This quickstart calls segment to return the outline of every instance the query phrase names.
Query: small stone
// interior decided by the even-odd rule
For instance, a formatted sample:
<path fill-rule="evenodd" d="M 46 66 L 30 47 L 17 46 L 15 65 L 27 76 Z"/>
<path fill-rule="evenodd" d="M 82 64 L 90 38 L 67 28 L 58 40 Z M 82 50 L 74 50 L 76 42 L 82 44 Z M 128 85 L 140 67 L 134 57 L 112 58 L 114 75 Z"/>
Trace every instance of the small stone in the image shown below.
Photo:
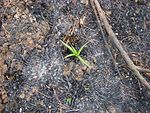
<path fill-rule="evenodd" d="M 108 106 L 108 108 L 107 108 L 109 112 L 110 113 L 116 113 L 116 109 L 112 106 Z"/>
<path fill-rule="evenodd" d="M 89 0 L 81 0 L 81 3 L 87 6 L 89 4 Z"/>
<path fill-rule="evenodd" d="M 23 92 L 19 97 L 22 99 L 26 98 L 25 97 L 25 94 Z"/>
<path fill-rule="evenodd" d="M 32 88 L 32 93 L 37 93 L 38 91 L 39 90 L 35 87 Z"/>

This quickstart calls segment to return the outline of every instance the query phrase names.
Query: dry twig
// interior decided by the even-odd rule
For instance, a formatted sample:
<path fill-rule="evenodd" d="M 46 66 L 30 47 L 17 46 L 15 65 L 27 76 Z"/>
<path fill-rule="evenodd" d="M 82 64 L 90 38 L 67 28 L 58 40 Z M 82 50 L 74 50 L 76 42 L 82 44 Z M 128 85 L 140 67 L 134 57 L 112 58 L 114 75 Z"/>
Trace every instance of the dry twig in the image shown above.
<path fill-rule="evenodd" d="M 91 4 L 92 6 L 97 19 L 99 27 L 100 27 L 100 30 L 102 34 L 102 37 L 104 41 L 105 45 L 110 56 L 115 67 L 115 68 L 117 71 L 119 75 L 120 77 L 121 75 L 121 74 L 117 65 L 117 63 L 115 59 L 112 54 L 111 49 L 110 51 L 109 44 L 107 42 L 104 32 L 102 27 L 101 22 L 97 13 L 96 7 L 94 7 L 94 5 L 91 1 Z"/>
<path fill-rule="evenodd" d="M 139 66 L 136 66 L 137 70 L 141 72 L 150 73 L 150 69 L 143 68 Z"/>
<path fill-rule="evenodd" d="M 101 7 L 98 1 L 96 0 L 90 0 L 91 5 L 97 9 L 97 12 L 101 21 L 102 21 L 105 28 L 110 38 L 113 42 L 121 54 L 124 59 L 128 65 L 129 68 L 133 71 L 135 75 L 141 82 L 143 84 L 150 90 L 150 86 L 149 84 L 139 72 L 133 62 L 130 58 L 126 52 L 123 48 L 121 44 L 117 38 L 117 37 L 114 32 L 113 33 L 112 27 L 109 23 L 106 17 L 104 12 Z"/>

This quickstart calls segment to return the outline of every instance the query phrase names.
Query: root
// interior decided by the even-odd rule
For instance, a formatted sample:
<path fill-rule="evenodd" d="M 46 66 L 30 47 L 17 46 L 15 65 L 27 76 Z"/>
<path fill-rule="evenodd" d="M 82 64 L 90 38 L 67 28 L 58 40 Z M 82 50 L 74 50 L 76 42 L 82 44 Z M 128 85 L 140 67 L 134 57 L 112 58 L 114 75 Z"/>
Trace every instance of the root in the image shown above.
<path fill-rule="evenodd" d="M 137 66 L 135 66 L 133 62 L 130 58 L 126 52 L 123 48 L 121 44 L 117 38 L 117 37 L 114 32 L 113 33 L 112 27 L 108 22 L 107 17 L 106 19 L 105 13 L 102 9 L 98 1 L 96 0 L 90 0 L 90 2 L 92 6 L 92 8 L 97 10 L 98 11 L 94 13 L 97 13 L 94 15 L 98 15 L 99 18 L 97 18 L 98 23 L 102 22 L 104 27 L 105 27 L 106 30 L 109 36 L 109 37 L 113 43 L 114 43 L 116 47 L 119 51 L 122 56 L 126 62 L 129 68 L 133 71 L 135 76 L 140 80 L 142 84 L 148 88 L 150 91 L 150 86 L 149 84 L 140 73 L 138 69 L 137 70 Z"/>

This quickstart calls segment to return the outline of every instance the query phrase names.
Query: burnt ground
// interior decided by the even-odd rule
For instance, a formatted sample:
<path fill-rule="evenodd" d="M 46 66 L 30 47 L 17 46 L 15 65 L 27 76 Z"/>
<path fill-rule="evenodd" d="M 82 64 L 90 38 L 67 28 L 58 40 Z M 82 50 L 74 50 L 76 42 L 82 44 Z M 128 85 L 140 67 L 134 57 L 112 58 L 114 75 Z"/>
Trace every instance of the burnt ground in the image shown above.
<path fill-rule="evenodd" d="M 97 23 L 95 16 L 90 4 L 84 4 L 82 0 L 14 0 L 0 0 L 0 76 L 0 112 L 7 113 L 150 113 L 150 92 L 145 88 L 128 68 L 117 50 L 107 37 L 112 53 L 116 59 L 120 74 L 115 69 L 110 56 L 106 48 L 99 29 Z M 125 49 L 136 65 L 149 69 L 150 63 L 150 4 L 149 0 L 99 0 L 115 33 Z M 81 54 L 85 58 L 91 63 L 92 68 L 88 68 L 84 66 L 75 58 L 70 58 L 64 59 L 64 56 L 70 52 L 64 48 L 60 42 L 60 39 L 74 46 L 79 49 L 86 42 L 91 41 Z M 150 83 L 149 73 L 142 73 L 146 80 Z"/>

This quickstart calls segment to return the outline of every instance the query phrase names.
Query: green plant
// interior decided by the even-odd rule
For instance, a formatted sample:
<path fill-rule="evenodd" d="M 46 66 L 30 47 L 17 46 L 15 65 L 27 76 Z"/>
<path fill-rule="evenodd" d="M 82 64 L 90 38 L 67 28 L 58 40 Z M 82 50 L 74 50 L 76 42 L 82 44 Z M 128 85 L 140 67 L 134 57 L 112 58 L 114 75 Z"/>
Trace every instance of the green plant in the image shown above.
<path fill-rule="evenodd" d="M 66 100 L 66 104 L 72 105 L 71 104 L 73 100 L 71 97 L 67 97 Z"/>
<path fill-rule="evenodd" d="M 62 41 L 61 41 L 63 45 L 69 49 L 72 53 L 64 57 L 66 58 L 70 57 L 74 57 L 78 58 L 81 62 L 83 64 L 89 67 L 90 67 L 90 63 L 86 60 L 81 57 L 81 55 L 80 55 L 83 50 L 89 42 L 86 43 L 82 46 L 81 47 L 79 50 L 75 49 L 73 46 L 69 46 L 69 45 Z"/>

